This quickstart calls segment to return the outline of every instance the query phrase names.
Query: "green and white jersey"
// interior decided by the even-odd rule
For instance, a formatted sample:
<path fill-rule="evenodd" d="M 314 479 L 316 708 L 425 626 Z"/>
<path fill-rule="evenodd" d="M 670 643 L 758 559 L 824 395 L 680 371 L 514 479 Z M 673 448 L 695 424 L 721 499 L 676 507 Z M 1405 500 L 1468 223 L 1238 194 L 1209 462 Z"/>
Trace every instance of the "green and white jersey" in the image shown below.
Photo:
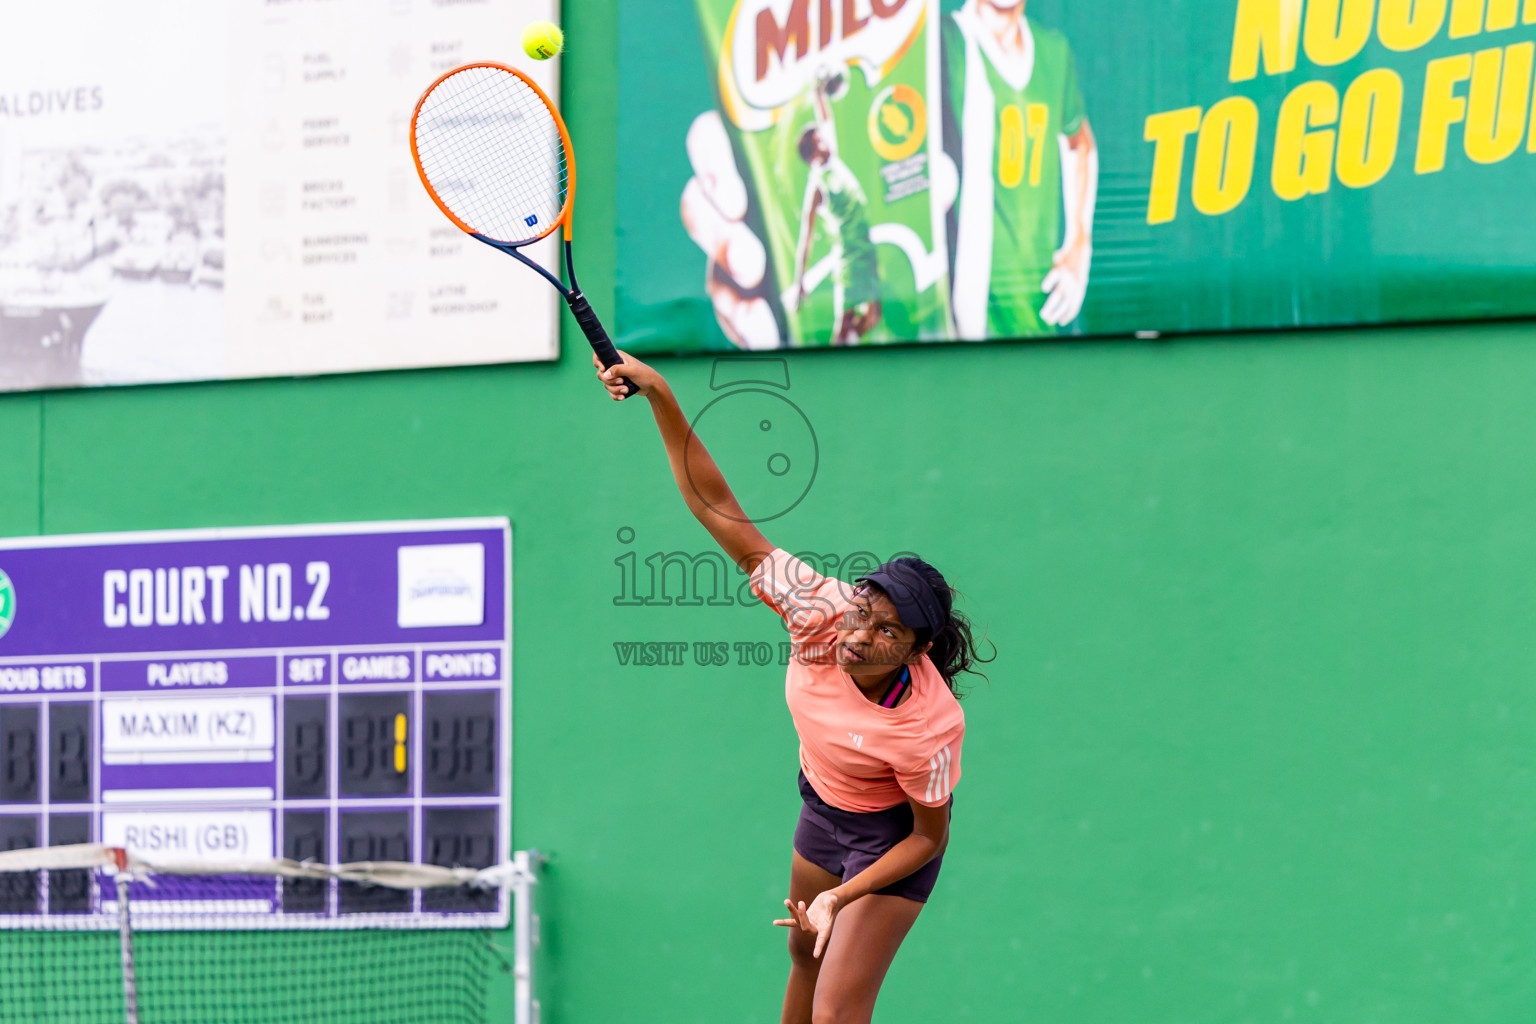
<path fill-rule="evenodd" d="M 966 8 L 945 19 L 943 28 L 945 101 L 947 148 L 959 168 L 960 190 L 951 218 L 954 260 L 955 318 L 961 337 L 1021 337 L 1055 333 L 1038 315 L 1046 297 L 1040 289 L 1055 250 L 1063 243 L 1060 137 L 1077 133 L 1086 118 L 1073 55 L 1064 36 L 1026 17 L 1024 55 L 1003 51 L 992 34 L 978 24 Z"/>
<path fill-rule="evenodd" d="M 866 193 L 857 178 L 845 163 L 835 155 L 810 170 L 811 184 L 820 191 L 822 198 L 817 214 L 834 240 L 834 251 L 839 261 L 833 280 L 845 289 L 844 301 L 849 307 L 879 298 L 878 260 L 870 234 Z"/>

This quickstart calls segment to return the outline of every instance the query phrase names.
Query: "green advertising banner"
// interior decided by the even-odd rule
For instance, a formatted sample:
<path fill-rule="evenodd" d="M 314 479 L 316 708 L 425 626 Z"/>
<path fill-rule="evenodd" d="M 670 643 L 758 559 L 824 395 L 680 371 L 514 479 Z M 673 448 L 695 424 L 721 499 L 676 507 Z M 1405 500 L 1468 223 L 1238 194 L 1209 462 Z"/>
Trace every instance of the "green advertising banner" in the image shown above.
<path fill-rule="evenodd" d="M 1532 103 L 1536 0 L 1117 0 L 634 0 L 621 6 L 619 335 L 638 353 L 1246 329 L 1518 316 L 1536 313 L 1536 103 Z"/>

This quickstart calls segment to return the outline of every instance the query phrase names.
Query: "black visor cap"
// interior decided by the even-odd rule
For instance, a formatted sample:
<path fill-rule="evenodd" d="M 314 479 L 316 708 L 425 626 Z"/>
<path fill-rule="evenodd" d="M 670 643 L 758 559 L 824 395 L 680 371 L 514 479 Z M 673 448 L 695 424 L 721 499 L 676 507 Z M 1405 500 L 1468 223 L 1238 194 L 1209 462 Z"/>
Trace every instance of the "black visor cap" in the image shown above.
<path fill-rule="evenodd" d="M 946 618 L 943 608 L 933 590 L 918 570 L 901 562 L 887 562 L 855 581 L 876 584 L 888 595 L 895 606 L 902 623 L 916 632 L 918 643 L 926 642 L 943 624 Z"/>

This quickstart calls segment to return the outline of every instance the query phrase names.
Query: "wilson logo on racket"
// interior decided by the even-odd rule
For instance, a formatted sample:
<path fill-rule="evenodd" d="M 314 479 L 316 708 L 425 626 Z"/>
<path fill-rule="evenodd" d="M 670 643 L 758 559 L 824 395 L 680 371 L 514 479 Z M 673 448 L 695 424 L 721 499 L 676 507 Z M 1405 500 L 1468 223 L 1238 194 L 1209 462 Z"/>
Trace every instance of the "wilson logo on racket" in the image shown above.
<path fill-rule="evenodd" d="M 538 215 L 531 215 L 523 219 L 525 223 L 530 227 L 535 226 L 538 222 Z"/>

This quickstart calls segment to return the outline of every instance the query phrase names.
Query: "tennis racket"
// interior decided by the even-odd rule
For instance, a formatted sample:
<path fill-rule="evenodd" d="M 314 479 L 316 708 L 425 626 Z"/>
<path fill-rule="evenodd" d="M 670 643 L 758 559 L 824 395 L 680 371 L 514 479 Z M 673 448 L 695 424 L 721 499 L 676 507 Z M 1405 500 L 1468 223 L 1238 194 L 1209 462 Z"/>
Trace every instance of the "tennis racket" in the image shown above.
<path fill-rule="evenodd" d="M 416 105 L 411 124 L 411 150 L 420 177 L 431 199 L 455 225 L 476 239 L 510 255 L 539 273 L 561 293 L 604 367 L 622 362 L 612 341 L 578 285 L 572 254 L 572 215 L 577 171 L 568 130 L 549 97 L 521 71 L 500 64 L 484 62 L 453 68 L 430 85 Z M 520 251 L 563 227 L 565 271 L 570 284 Z M 627 378 L 623 380 L 630 395 L 638 390 Z"/>

